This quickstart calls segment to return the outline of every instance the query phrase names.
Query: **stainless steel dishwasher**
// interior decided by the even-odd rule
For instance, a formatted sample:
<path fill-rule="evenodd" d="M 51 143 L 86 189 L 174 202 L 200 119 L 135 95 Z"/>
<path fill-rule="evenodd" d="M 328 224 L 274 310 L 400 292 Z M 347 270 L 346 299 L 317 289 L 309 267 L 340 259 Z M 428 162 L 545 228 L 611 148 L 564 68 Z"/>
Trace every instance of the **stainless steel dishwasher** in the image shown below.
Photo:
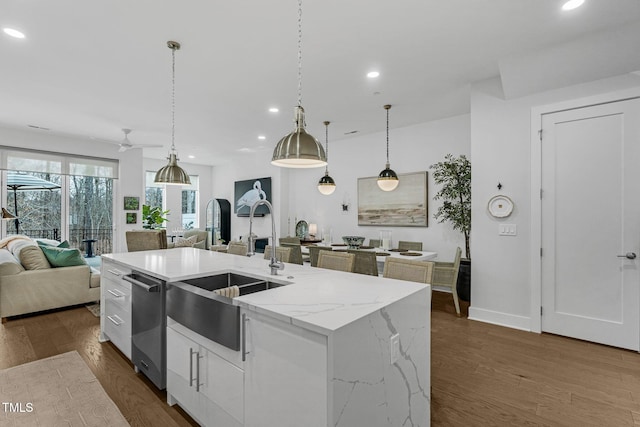
<path fill-rule="evenodd" d="M 146 376 L 161 390 L 166 388 L 166 318 L 165 299 L 166 289 L 165 282 L 157 278 L 138 272 L 134 271 L 130 274 L 122 277 L 133 285 L 131 294 L 132 308 L 132 361 L 137 372 L 141 372 Z"/>

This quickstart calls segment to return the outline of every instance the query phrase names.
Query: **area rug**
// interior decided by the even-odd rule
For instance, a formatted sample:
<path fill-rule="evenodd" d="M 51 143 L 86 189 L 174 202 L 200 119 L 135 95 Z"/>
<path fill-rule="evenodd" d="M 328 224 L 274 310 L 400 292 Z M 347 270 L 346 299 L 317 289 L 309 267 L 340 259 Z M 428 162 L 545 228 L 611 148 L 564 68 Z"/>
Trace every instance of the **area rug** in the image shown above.
<path fill-rule="evenodd" d="M 100 305 L 99 303 L 95 303 L 93 304 L 89 304 L 85 306 L 95 317 L 100 317 L 101 312 L 100 311 Z"/>
<path fill-rule="evenodd" d="M 109 397 L 78 352 L 73 351 L 0 371 L 0 425 L 10 427 L 32 426 L 37 427 L 61 426 L 130 426 L 115 404 Z"/>

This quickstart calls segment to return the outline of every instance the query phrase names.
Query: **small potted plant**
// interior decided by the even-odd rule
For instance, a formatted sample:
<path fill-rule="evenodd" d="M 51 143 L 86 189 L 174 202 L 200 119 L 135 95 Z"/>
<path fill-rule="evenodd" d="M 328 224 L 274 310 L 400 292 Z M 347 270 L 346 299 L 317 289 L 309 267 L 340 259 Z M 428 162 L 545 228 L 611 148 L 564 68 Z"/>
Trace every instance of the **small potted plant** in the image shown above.
<path fill-rule="evenodd" d="M 169 210 L 164 211 L 158 206 L 152 207 L 149 205 L 142 205 L 143 227 L 145 229 L 153 229 L 161 227 L 165 223 L 163 222 L 168 222 L 168 219 L 164 216 L 169 213 Z"/>
<path fill-rule="evenodd" d="M 470 265 L 471 261 L 470 244 L 471 218 L 471 164 L 464 154 L 456 157 L 451 154 L 447 154 L 444 161 L 431 165 L 434 182 L 442 186 L 435 196 L 433 200 L 442 200 L 442 204 L 434 215 L 438 222 L 450 222 L 454 229 L 463 233 L 465 241 L 465 259 L 461 260 L 460 271 L 458 276 L 457 289 L 460 299 L 470 301 Z"/>

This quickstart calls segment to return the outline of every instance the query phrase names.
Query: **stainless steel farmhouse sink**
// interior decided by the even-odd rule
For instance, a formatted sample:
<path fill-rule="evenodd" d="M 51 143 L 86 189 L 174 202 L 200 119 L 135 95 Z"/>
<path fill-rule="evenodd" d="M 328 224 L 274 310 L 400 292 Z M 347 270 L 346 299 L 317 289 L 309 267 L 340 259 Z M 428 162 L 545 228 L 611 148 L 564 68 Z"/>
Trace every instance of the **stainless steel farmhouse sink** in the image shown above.
<path fill-rule="evenodd" d="M 284 285 L 257 278 L 230 273 L 215 275 L 175 282 L 168 283 L 166 294 L 166 312 L 168 316 L 197 333 L 236 351 L 240 351 L 240 308 L 232 304 L 231 299 L 214 293 L 215 290 L 237 285 L 241 296 L 262 291 Z"/>

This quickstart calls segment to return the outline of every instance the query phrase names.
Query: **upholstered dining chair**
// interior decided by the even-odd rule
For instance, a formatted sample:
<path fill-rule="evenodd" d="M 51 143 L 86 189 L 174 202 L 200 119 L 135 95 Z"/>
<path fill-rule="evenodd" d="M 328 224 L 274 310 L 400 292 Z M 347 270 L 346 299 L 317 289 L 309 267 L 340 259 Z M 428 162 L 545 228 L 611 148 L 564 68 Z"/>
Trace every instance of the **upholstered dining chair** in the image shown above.
<path fill-rule="evenodd" d="M 248 252 L 248 247 L 247 243 L 240 242 L 236 241 L 231 241 L 233 242 L 230 242 L 227 249 L 227 253 L 231 254 L 238 255 L 246 256 Z"/>
<path fill-rule="evenodd" d="M 458 316 L 461 316 L 459 301 L 456 287 L 462 251 L 460 247 L 457 247 L 453 262 L 435 262 L 432 281 L 431 284 L 433 286 L 450 288 L 452 293 L 456 312 Z M 434 291 L 438 291 L 438 289 L 433 289 Z"/>
<path fill-rule="evenodd" d="M 370 275 L 374 276 L 378 276 L 378 265 L 375 252 L 371 251 L 357 250 L 349 249 L 347 253 L 353 253 L 355 256 L 354 273 Z"/>
<path fill-rule="evenodd" d="M 398 258 L 390 258 L 385 261 L 383 277 L 423 283 L 431 283 L 434 267 L 434 262 L 410 260 Z"/>
<path fill-rule="evenodd" d="M 291 259 L 292 249 L 291 247 L 278 246 L 276 249 L 276 259 L 281 262 L 292 263 Z M 265 246 L 264 257 L 266 259 L 271 259 L 272 246 L 270 245 Z"/>
<path fill-rule="evenodd" d="M 349 272 L 353 272 L 355 263 L 355 254 L 345 252 L 327 251 L 320 251 L 318 259 L 318 267 L 335 270 Z"/>
<path fill-rule="evenodd" d="M 279 242 L 280 244 L 287 243 L 291 243 L 300 245 L 301 242 L 299 237 L 295 236 L 287 236 L 285 237 L 281 237 L 279 238 Z"/>
<path fill-rule="evenodd" d="M 379 239 L 369 239 L 369 246 L 376 248 L 377 248 L 381 246 L 381 240 Z"/>
<path fill-rule="evenodd" d="M 146 250 L 163 249 L 167 249 L 168 245 L 166 232 L 165 228 L 160 230 L 134 230 L 126 231 L 126 240 L 128 252 L 142 251 Z"/>
<path fill-rule="evenodd" d="M 287 247 L 291 249 L 290 261 L 288 262 L 303 265 L 303 258 L 301 250 L 301 243 L 295 243 L 280 242 L 281 247 Z"/>
<path fill-rule="evenodd" d="M 416 241 L 399 241 L 398 244 L 398 249 L 403 249 L 417 251 L 422 251 L 423 246 L 422 242 Z"/>
<path fill-rule="evenodd" d="M 317 267 L 318 265 L 318 260 L 320 251 L 332 251 L 332 247 L 320 246 L 311 245 L 307 247 L 307 248 L 309 252 L 310 263 L 312 267 Z"/>

